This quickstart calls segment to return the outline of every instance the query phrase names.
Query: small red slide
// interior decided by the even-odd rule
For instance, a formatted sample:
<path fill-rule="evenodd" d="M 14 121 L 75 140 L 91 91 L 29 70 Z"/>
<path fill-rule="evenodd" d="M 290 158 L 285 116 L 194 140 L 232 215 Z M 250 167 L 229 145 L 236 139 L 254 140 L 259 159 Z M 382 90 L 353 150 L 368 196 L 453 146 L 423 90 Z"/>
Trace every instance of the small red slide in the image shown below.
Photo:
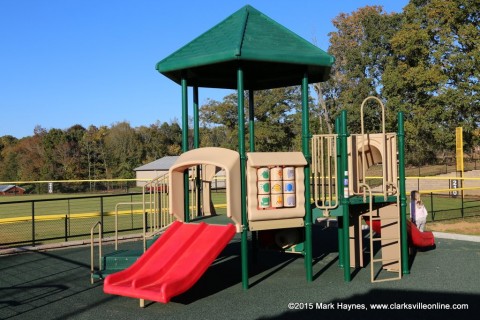
<path fill-rule="evenodd" d="M 407 232 L 408 232 L 411 243 L 414 247 L 424 248 L 425 247 L 431 247 L 435 245 L 435 240 L 434 236 L 432 232 L 428 231 L 421 232 L 416 226 L 415 224 L 408 220 L 407 221 Z"/>
<path fill-rule="evenodd" d="M 435 239 L 433 233 L 428 231 L 421 232 L 411 221 L 407 220 L 407 229 L 409 240 L 409 242 L 412 246 L 422 248 L 427 247 L 431 247 L 435 245 Z M 365 222 L 378 234 L 381 234 L 381 224 L 379 220 L 376 220 L 371 223 L 368 217 L 364 217 Z"/>
<path fill-rule="evenodd" d="M 203 222 L 196 224 L 175 221 L 157 241 L 130 267 L 122 271 L 107 276 L 104 282 L 104 292 L 106 293 L 159 302 L 168 303 L 171 298 L 186 291 L 194 285 L 235 235 L 236 230 L 233 224 L 223 225 L 210 225 Z"/>

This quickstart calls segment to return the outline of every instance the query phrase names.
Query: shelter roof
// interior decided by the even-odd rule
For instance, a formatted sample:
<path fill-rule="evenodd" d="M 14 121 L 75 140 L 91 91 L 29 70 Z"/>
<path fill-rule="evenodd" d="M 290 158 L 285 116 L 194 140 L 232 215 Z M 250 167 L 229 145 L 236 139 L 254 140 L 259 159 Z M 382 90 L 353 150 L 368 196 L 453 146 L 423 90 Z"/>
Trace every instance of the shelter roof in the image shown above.
<path fill-rule="evenodd" d="M 146 171 L 165 170 L 169 170 L 171 166 L 175 163 L 179 156 L 166 156 L 164 157 L 156 160 L 139 167 L 135 168 L 134 171 Z"/>
<path fill-rule="evenodd" d="M 11 189 L 15 187 L 15 185 L 0 185 L 0 192 L 6 192 Z M 17 186 L 18 189 L 26 190 L 24 188 Z"/>
<path fill-rule="evenodd" d="M 300 84 L 305 72 L 308 72 L 309 83 L 319 82 L 328 80 L 331 67 L 335 58 L 273 20 L 251 6 L 246 5 L 215 26 L 156 64 L 156 69 L 161 73 L 175 82 L 181 84 L 182 75 L 186 79 L 189 86 L 236 89 L 237 85 L 236 71 L 240 65 L 244 71 L 244 88 L 253 90 L 274 88 Z"/>

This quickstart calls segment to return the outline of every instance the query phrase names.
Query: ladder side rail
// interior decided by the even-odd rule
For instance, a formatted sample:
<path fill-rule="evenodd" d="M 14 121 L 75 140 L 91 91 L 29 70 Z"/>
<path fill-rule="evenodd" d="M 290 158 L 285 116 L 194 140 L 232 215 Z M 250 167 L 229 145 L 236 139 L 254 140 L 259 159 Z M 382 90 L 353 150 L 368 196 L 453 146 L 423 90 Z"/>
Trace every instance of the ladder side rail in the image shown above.
<path fill-rule="evenodd" d="M 319 136 L 313 136 L 312 139 L 311 143 L 312 149 L 312 172 L 311 176 L 312 186 L 313 191 L 312 194 L 315 205 L 318 206 L 318 198 L 319 196 L 317 182 L 318 184 L 318 163 L 319 159 L 318 150 L 318 144 Z"/>
<path fill-rule="evenodd" d="M 379 217 L 373 217 L 373 208 L 372 193 L 370 187 L 366 184 L 362 184 L 362 187 L 365 188 L 369 195 L 369 216 L 370 226 L 369 231 L 370 253 L 370 260 L 371 282 L 382 282 L 386 281 L 397 280 L 401 278 L 401 256 L 400 233 L 400 222 L 398 216 L 394 217 L 389 217 L 385 218 Z M 398 241 L 398 246 L 397 259 L 391 259 L 384 258 L 382 253 L 380 251 L 381 258 L 377 259 L 374 258 L 374 252 L 373 248 L 374 242 L 383 240 L 392 241 Z M 395 220 L 397 227 L 396 233 L 396 237 L 392 238 L 386 238 L 382 234 L 379 239 L 373 239 L 373 220 Z M 392 278 L 379 279 L 375 279 L 375 262 L 382 262 L 382 269 L 384 261 L 390 262 L 398 262 L 397 276 Z M 398 209 L 400 204 L 398 195 L 396 204 Z"/>
<path fill-rule="evenodd" d="M 362 163 L 363 183 L 366 183 L 366 168 L 365 145 L 365 140 L 364 117 L 364 106 L 367 101 L 371 99 L 375 100 L 380 104 L 382 113 L 382 133 L 383 137 L 381 146 L 384 157 L 386 152 L 386 145 L 385 141 L 386 137 L 385 132 L 385 109 L 382 101 L 378 98 L 373 96 L 369 96 L 362 101 L 361 108 L 361 125 L 362 147 Z M 382 187 L 384 194 L 384 200 L 386 201 L 387 197 L 386 190 L 386 181 L 387 177 L 386 162 L 383 158 L 382 165 L 382 171 L 383 175 L 382 180 Z"/>
<path fill-rule="evenodd" d="M 91 249 L 91 257 L 90 261 L 91 267 L 90 273 L 91 277 L 91 285 L 92 283 L 93 285 L 94 281 L 93 275 L 95 271 L 94 260 L 94 231 L 97 226 L 98 226 L 98 232 L 99 236 L 98 245 L 99 248 L 98 253 L 99 257 L 98 266 L 99 272 L 101 267 L 102 251 L 102 237 L 103 239 L 102 230 L 102 225 L 101 221 L 97 221 L 92 227 L 90 231 L 91 239 L 90 247 Z"/>

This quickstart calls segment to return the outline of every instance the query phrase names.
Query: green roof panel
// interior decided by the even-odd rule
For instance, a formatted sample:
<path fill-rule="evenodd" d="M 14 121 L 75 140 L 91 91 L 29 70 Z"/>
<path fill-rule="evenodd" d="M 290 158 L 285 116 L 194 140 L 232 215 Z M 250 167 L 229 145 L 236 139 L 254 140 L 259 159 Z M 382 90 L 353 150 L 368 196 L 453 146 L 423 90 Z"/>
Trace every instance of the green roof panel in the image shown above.
<path fill-rule="evenodd" d="M 333 57 L 252 7 L 247 5 L 158 63 L 156 67 L 158 71 L 177 83 L 181 82 L 182 74 L 187 80 L 188 85 L 201 87 L 224 88 L 234 89 L 237 85 L 236 74 L 237 69 L 241 65 L 244 71 L 245 81 L 245 89 L 265 89 L 300 84 L 303 75 L 306 70 L 309 76 L 309 82 L 318 82 L 328 80 L 330 69 L 334 61 Z"/>

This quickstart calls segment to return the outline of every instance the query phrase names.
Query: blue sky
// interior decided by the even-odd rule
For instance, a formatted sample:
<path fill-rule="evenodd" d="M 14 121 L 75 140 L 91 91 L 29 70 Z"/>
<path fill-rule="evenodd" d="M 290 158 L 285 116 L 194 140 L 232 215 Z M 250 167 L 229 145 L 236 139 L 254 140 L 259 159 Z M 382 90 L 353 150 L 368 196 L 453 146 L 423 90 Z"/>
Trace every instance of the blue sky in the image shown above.
<path fill-rule="evenodd" d="M 35 127 L 67 129 L 77 123 L 85 127 L 92 126 L 111 125 L 120 121 L 128 121 L 134 127 L 151 125 L 157 121 L 166 122 L 181 118 L 181 92 L 179 86 L 156 71 L 155 64 L 218 23 L 245 5 L 249 4 L 307 40 L 315 43 L 324 50 L 328 49 L 328 33 L 334 31 L 331 21 L 342 12 L 348 13 L 367 5 L 382 5 L 387 12 L 400 12 L 409 0 L 347 0 L 333 1 L 311 0 L 232 0 L 174 1 L 152 0 L 0 0 L 0 136 L 11 135 L 19 138 L 32 135 Z M 209 98 L 219 100 L 231 91 L 200 88 L 199 96 L 201 105 Z"/>

